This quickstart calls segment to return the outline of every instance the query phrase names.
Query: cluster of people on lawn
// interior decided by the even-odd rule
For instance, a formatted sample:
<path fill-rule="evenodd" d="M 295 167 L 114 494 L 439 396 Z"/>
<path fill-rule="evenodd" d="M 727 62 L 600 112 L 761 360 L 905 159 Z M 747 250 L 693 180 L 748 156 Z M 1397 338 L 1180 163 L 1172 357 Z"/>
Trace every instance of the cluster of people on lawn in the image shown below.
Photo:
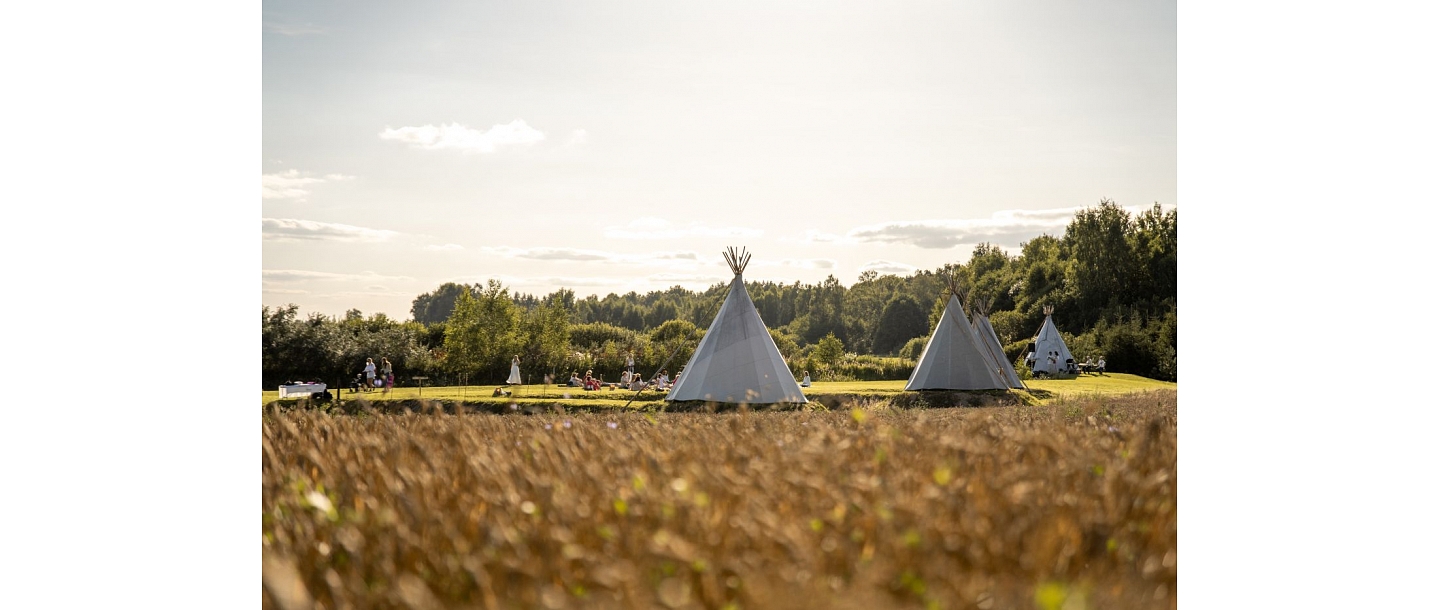
<path fill-rule="evenodd" d="M 392 365 L 388 358 L 382 357 L 378 368 L 373 358 L 367 358 L 364 368 L 352 384 L 352 389 L 363 391 L 373 391 L 378 388 L 384 393 L 389 393 L 393 388 L 395 379 Z"/>
<path fill-rule="evenodd" d="M 1058 366 L 1058 370 L 1065 374 L 1094 373 L 1102 375 L 1105 371 L 1105 359 L 1102 354 L 1098 360 L 1093 356 L 1089 357 L 1084 363 L 1078 363 L 1072 358 L 1066 358 L 1063 363 L 1059 361 L 1062 356 L 1058 351 L 1052 351 L 1047 354 L 1045 362 L 1049 365 L 1046 369 L 1054 369 Z M 1033 349 L 1025 355 L 1025 365 L 1034 371 L 1037 360 L 1036 353 Z M 1045 370 L 1039 370 L 1036 374 L 1045 374 Z"/>
<path fill-rule="evenodd" d="M 606 389 L 627 389 L 632 391 L 651 390 L 667 391 L 678 382 L 683 371 L 678 371 L 672 380 L 667 369 L 663 369 L 647 380 L 644 376 L 635 372 L 633 355 L 627 355 L 626 370 L 622 373 L 618 382 L 604 382 L 603 375 L 595 376 L 592 370 L 586 370 L 583 377 L 573 370 L 564 385 L 591 391 Z M 387 394 L 393 389 L 395 379 L 392 365 L 388 358 L 382 357 L 378 366 L 372 358 L 367 358 L 363 369 L 352 384 L 352 389 L 369 392 L 378 389 Z M 1104 374 L 1106 364 L 1104 356 L 1090 357 L 1083 363 L 1077 364 L 1073 358 L 1065 359 L 1064 363 L 1059 362 L 1061 355 L 1058 351 L 1050 351 L 1046 357 L 1050 369 L 1058 365 L 1065 374 L 1076 374 L 1084 372 Z M 523 383 L 519 369 L 520 359 L 517 354 L 512 360 L 510 374 L 505 383 L 511 385 L 517 385 Z M 1036 364 L 1036 352 L 1032 350 L 1025 355 L 1025 365 L 1033 370 Z M 809 371 L 805 370 L 801 387 L 810 387 L 811 382 Z"/>
<path fill-rule="evenodd" d="M 680 380 L 681 372 L 677 372 L 673 380 L 669 375 L 668 369 L 663 369 L 648 380 L 642 375 L 628 369 L 622 372 L 618 382 L 607 382 L 603 380 L 603 375 L 598 376 L 594 375 L 592 370 L 586 370 L 582 378 L 577 371 L 572 371 L 566 384 L 571 387 L 580 387 L 587 391 L 593 391 L 605 389 L 615 389 L 637 391 L 648 389 L 667 391 Z"/>

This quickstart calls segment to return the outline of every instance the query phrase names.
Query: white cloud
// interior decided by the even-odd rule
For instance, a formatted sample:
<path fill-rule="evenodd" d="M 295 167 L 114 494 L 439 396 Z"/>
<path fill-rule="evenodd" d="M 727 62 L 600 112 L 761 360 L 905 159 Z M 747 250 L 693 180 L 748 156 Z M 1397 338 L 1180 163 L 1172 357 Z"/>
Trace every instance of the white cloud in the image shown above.
<path fill-rule="evenodd" d="M 493 153 L 502 146 L 529 145 L 544 140 L 545 134 L 528 126 L 525 121 L 518 119 L 507 124 L 498 124 L 483 132 L 455 123 L 437 126 L 429 124 L 417 127 L 408 126 L 397 129 L 387 128 L 379 134 L 380 139 L 397 141 L 415 148 L 431 150 L 438 149 L 456 149 L 469 153 Z"/>
<path fill-rule="evenodd" d="M 313 282 L 322 281 L 355 281 L 372 282 L 388 280 L 409 280 L 413 278 L 402 276 L 387 276 L 369 271 L 357 274 L 288 269 L 264 269 L 262 273 L 262 280 L 267 283 Z"/>
<path fill-rule="evenodd" d="M 341 291 L 332 293 L 316 294 L 316 298 L 332 299 L 364 297 L 412 297 L 416 294 L 396 291 L 383 292 L 371 291 Z"/>
<path fill-rule="evenodd" d="M 532 260 L 637 264 L 693 265 L 699 262 L 699 255 L 694 252 L 685 251 L 630 254 L 586 249 L 541 247 L 529 248 L 518 248 L 506 246 L 481 248 L 486 252 L 510 258 L 519 258 Z"/>
<path fill-rule="evenodd" d="M 423 249 L 427 251 L 435 251 L 439 252 L 446 251 L 457 251 L 464 250 L 464 247 L 460 245 L 451 243 L 439 245 L 426 245 Z"/>
<path fill-rule="evenodd" d="M 1078 207 L 1038 210 L 1006 210 L 995 212 L 989 218 L 973 219 L 942 219 L 893 222 L 855 228 L 848 232 L 847 239 L 862 242 L 903 244 L 932 249 L 952 248 L 959 245 L 986 242 L 1007 246 L 1018 246 L 1022 242 L 1044 233 L 1059 236 L 1083 206 Z M 1126 210 L 1134 214 L 1149 208 L 1149 206 L 1127 206 Z M 824 234 L 808 235 L 811 241 L 829 241 L 820 237 Z"/>
<path fill-rule="evenodd" d="M 845 236 L 828 233 L 812 229 L 807 229 L 801 241 L 805 243 L 827 243 L 850 244 L 857 243 L 857 240 Z"/>
<path fill-rule="evenodd" d="M 811 259 L 781 259 L 773 261 L 756 260 L 756 266 L 767 267 L 782 267 L 808 269 L 834 269 L 837 264 L 835 260 L 822 258 L 815 258 Z"/>
<path fill-rule="evenodd" d="M 610 226 L 605 229 L 605 236 L 614 239 L 637 239 L 642 240 L 708 238 L 755 238 L 763 235 L 764 230 L 742 227 L 720 227 L 708 226 L 699 222 L 692 222 L 685 225 L 679 225 L 658 217 L 641 217 L 621 226 Z"/>
<path fill-rule="evenodd" d="M 919 268 L 901 263 L 884 260 L 873 260 L 865 263 L 858 268 L 861 273 L 872 270 L 881 275 L 888 275 L 892 274 L 905 276 L 911 274 Z"/>
<path fill-rule="evenodd" d="M 333 173 L 320 177 L 312 177 L 309 172 L 301 172 L 294 169 L 262 175 L 262 199 L 292 199 L 303 202 L 310 193 L 309 185 L 329 182 L 352 180 L 354 176 Z"/>
<path fill-rule="evenodd" d="M 354 242 L 373 242 L 384 241 L 399 234 L 393 231 L 367 228 L 350 225 L 297 219 L 284 219 L 262 218 L 262 238 L 270 240 L 293 241 L 331 241 Z"/>
<path fill-rule="evenodd" d="M 733 275 L 723 276 L 719 275 L 699 274 L 656 273 L 645 277 L 648 281 L 669 286 L 677 284 L 703 284 L 707 286 L 711 284 L 722 282 L 729 282 L 733 277 Z"/>

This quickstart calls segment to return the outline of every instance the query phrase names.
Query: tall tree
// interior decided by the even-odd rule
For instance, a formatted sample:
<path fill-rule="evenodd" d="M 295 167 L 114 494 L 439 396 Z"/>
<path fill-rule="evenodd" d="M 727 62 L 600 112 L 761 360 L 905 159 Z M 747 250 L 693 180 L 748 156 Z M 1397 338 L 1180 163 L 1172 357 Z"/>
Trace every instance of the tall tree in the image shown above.
<path fill-rule="evenodd" d="M 1128 237 L 1131 230 L 1130 214 L 1112 201 L 1104 198 L 1097 206 L 1079 211 L 1067 228 L 1062 243 L 1067 256 L 1071 261 L 1069 277 L 1073 277 L 1078 309 L 1071 318 L 1088 325 L 1098 319 L 1102 310 L 1108 306 L 1131 302 L 1133 295 L 1131 287 L 1138 270 Z"/>
<path fill-rule="evenodd" d="M 476 290 L 472 287 L 451 282 L 446 282 L 433 291 L 419 295 L 412 302 L 411 315 L 414 320 L 426 325 L 447 321 L 455 307 L 456 302 L 462 294 L 475 294 Z"/>
<path fill-rule="evenodd" d="M 478 296 L 462 293 L 446 325 L 445 349 L 447 368 L 454 372 L 481 375 L 496 374 L 508 368 L 510 356 L 518 349 L 519 309 L 510 298 L 509 291 L 497 280 L 492 279 Z"/>
<path fill-rule="evenodd" d="M 911 296 L 902 294 L 895 297 L 887 303 L 875 328 L 874 353 L 881 354 L 893 354 L 913 338 L 925 336 L 929 330 L 928 316 L 922 305 Z"/>

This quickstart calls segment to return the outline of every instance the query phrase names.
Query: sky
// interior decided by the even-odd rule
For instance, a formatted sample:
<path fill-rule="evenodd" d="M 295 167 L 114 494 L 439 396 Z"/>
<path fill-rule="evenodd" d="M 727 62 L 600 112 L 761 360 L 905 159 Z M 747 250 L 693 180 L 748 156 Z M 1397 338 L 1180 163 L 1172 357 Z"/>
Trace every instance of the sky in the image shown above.
<path fill-rule="evenodd" d="M 1108 199 L 1137 211 L 1155 204 L 1177 207 L 1175 4 L 1148 2 L 894 2 L 727 2 L 404 3 L 267 1 L 263 3 L 261 211 L 262 304 L 338 316 L 351 308 L 407 319 L 413 298 L 448 281 L 471 283 L 497 278 L 515 291 L 542 295 L 564 286 L 583 296 L 684 286 L 696 290 L 730 278 L 720 254 L 726 246 L 747 246 L 754 256 L 745 279 L 814 283 L 831 274 L 848 286 L 865 270 L 899 274 L 967 261 L 975 244 L 988 241 L 1015 253 L 1022 242 L 1044 233 L 1060 236 L 1075 210 Z"/>

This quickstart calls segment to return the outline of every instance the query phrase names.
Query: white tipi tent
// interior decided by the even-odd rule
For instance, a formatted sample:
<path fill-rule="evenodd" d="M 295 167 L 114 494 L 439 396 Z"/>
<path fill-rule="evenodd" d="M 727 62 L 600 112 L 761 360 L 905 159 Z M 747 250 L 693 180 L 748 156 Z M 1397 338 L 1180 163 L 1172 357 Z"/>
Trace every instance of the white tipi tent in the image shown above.
<path fill-rule="evenodd" d="M 1034 340 L 1035 352 L 1035 360 L 1031 370 L 1035 372 L 1043 372 L 1052 376 L 1064 372 L 1066 361 L 1073 358 L 1062 338 L 1051 317 L 1054 307 L 1048 305 L 1044 307 L 1045 319 Z M 1049 356 L 1051 352 L 1059 353 L 1054 364 L 1049 363 Z"/>
<path fill-rule="evenodd" d="M 701 400 L 726 403 L 770 404 L 775 403 L 804 403 L 808 402 L 762 321 L 744 285 L 742 274 L 750 258 L 749 254 L 730 248 L 723 254 L 734 274 L 727 296 L 715 318 L 666 399 L 672 401 Z"/>
<path fill-rule="evenodd" d="M 930 389 L 969 390 L 1007 389 L 1007 383 L 1001 376 L 981 339 L 968 322 L 957 295 L 953 277 L 950 281 L 950 297 L 941 317 L 904 389 L 908 391 Z"/>
<path fill-rule="evenodd" d="M 1016 389 L 1025 388 L 1023 384 L 1010 361 L 1006 358 L 1003 348 L 988 318 L 988 302 L 978 299 L 973 301 L 972 314 L 972 326 L 978 336 L 986 346 L 1002 376 L 1011 388 Z"/>

